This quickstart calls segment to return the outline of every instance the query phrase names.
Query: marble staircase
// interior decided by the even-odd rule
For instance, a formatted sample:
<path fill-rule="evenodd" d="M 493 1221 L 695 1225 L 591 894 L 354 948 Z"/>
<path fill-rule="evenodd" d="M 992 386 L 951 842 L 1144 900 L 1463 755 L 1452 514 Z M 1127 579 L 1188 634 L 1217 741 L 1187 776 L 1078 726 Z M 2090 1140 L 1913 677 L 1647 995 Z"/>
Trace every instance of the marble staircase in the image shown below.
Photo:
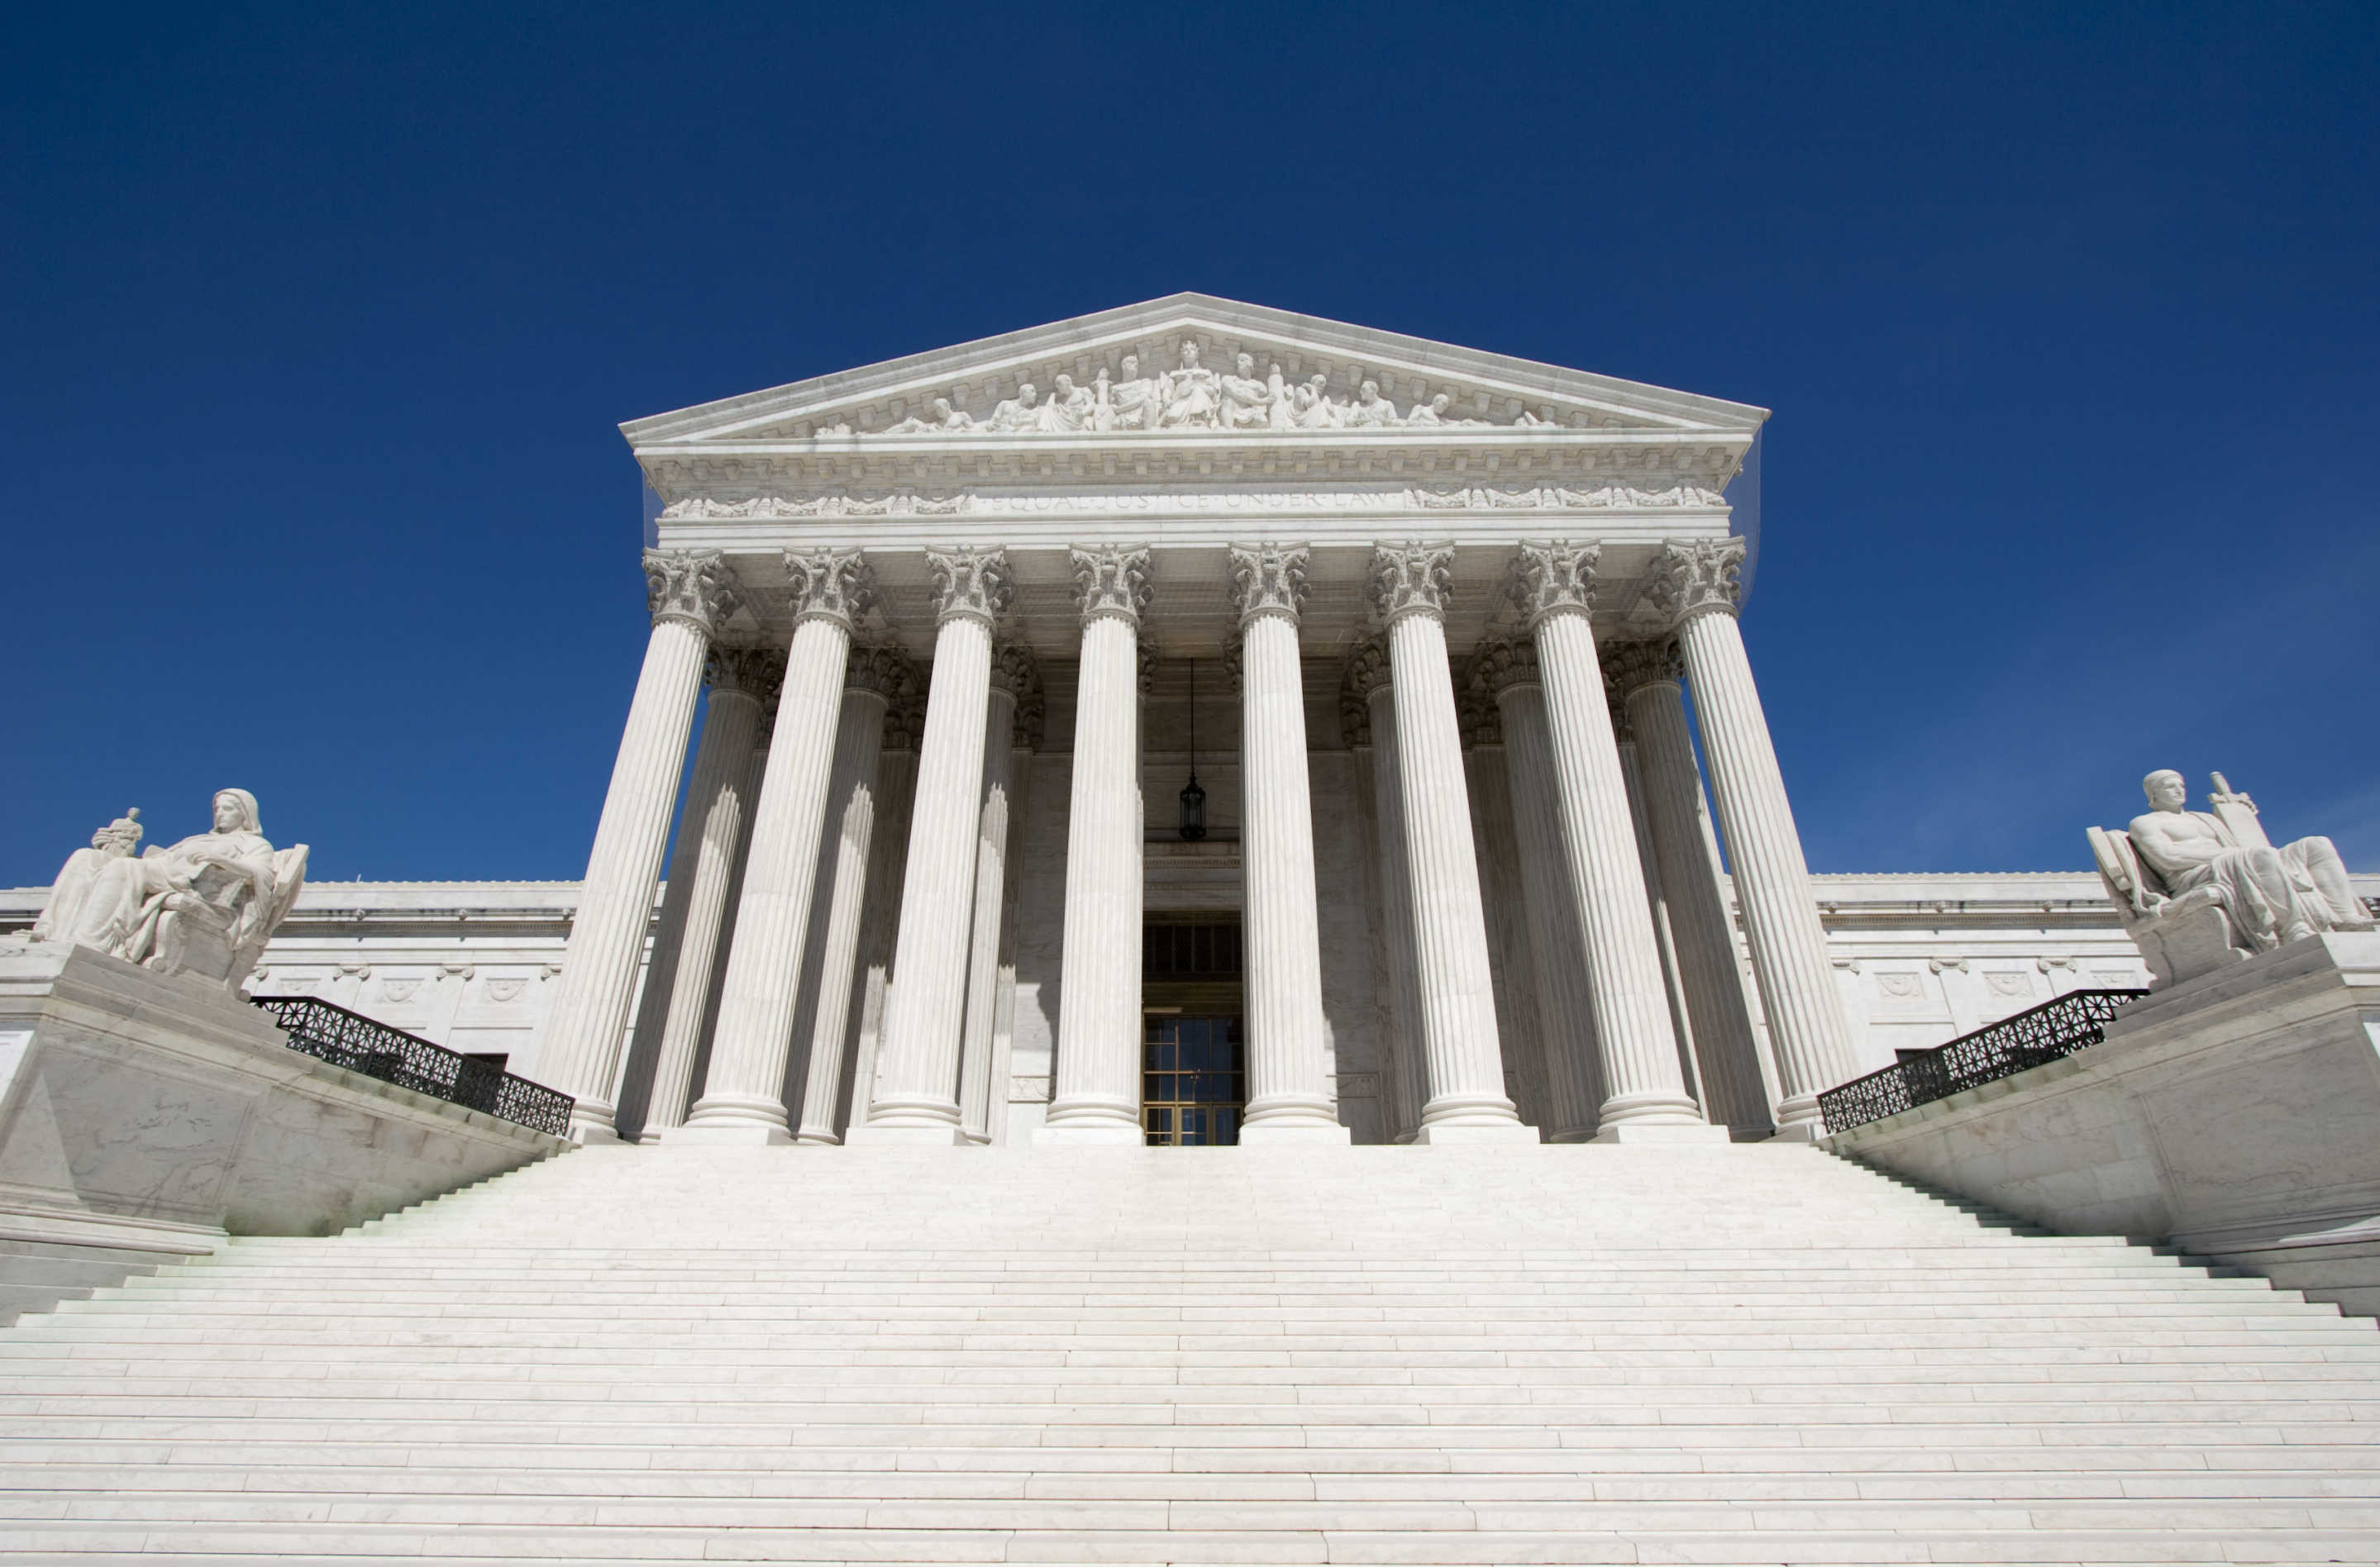
<path fill-rule="evenodd" d="M 0 1549 L 9 1561 L 186 1561 L 1186 1562 L 1863 1562 L 2370 1561 L 2380 1558 L 2380 1330 L 2283 1291 L 2114 1241 L 2034 1234 L 1801 1146 L 1194 1149 L 585 1148 L 326 1240 L 248 1240 L 0 1330 Z"/>

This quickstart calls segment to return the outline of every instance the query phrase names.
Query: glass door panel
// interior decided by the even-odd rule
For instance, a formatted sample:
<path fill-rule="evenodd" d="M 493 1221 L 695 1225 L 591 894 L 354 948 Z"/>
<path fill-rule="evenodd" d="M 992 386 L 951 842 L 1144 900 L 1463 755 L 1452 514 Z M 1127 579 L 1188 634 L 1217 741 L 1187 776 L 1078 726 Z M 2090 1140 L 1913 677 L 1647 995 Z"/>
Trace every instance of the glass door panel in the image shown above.
<path fill-rule="evenodd" d="M 1190 1015 L 1153 1014 L 1147 1015 L 1144 1053 L 1144 1139 L 1148 1146 L 1236 1146 L 1245 1097 L 1245 1054 L 1241 1018 L 1235 1015 Z"/>

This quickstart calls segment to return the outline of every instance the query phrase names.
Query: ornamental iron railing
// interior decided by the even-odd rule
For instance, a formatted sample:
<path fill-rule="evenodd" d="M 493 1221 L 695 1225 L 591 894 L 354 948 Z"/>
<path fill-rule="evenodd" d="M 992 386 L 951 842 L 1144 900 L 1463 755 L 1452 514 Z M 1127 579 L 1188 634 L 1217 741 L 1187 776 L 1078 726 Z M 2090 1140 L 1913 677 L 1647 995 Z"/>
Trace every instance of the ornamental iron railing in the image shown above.
<path fill-rule="evenodd" d="M 252 998 L 287 1035 L 291 1048 L 334 1064 L 554 1136 L 566 1135 L 574 1099 L 504 1071 L 496 1062 L 451 1051 L 316 997 L 268 996 Z"/>
<path fill-rule="evenodd" d="M 2077 990 L 2014 1014 L 1930 1051 L 1905 1052 L 1900 1063 L 1845 1084 L 1817 1097 L 1828 1134 L 1840 1133 L 2061 1058 L 2103 1040 L 2106 1026 L 2125 1003 L 2148 993 L 2141 989 Z"/>

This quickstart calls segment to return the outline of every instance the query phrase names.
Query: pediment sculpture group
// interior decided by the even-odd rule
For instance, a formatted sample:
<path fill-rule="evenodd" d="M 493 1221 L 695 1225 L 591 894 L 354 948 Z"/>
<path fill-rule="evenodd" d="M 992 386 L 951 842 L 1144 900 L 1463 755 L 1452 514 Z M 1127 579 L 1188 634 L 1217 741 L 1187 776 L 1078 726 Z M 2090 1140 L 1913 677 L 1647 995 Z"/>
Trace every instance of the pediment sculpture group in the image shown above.
<path fill-rule="evenodd" d="M 2327 836 L 2308 836 L 2277 847 L 2267 839 L 2252 800 L 2216 772 L 2207 811 L 2190 811 L 2185 779 L 2174 770 L 2157 770 L 2142 781 L 2151 808 L 2117 832 L 2093 827 L 2087 832 L 2106 887 L 2158 986 L 2177 983 L 2312 935 L 2375 929 L 2374 913 L 2354 893 L 2337 847 Z"/>
<path fill-rule="evenodd" d="M 213 795 L 211 830 L 134 855 L 144 832 L 137 808 L 95 832 L 89 847 L 75 851 L 62 869 L 30 932 L 33 941 L 79 944 L 167 975 L 187 973 L 219 981 L 236 992 L 247 978 L 303 885 L 309 846 L 277 850 L 261 833 L 256 797 L 246 789 L 225 788 Z"/>
<path fill-rule="evenodd" d="M 1203 364 L 1198 344 L 1185 340 L 1177 367 L 1145 377 L 1137 354 L 1124 354 L 1115 378 L 1102 365 L 1089 384 L 1079 384 L 1071 374 L 1058 373 L 1046 393 L 1031 381 L 1020 383 L 1015 396 L 999 401 L 988 419 L 979 420 L 943 397 L 932 398 L 926 412 L 901 420 L 879 433 L 898 436 L 938 434 L 1068 434 L 1123 431 L 1274 431 L 1405 428 L 1488 427 L 1492 421 L 1454 416 L 1451 394 L 1439 393 L 1402 411 L 1375 380 L 1363 380 L 1353 397 L 1332 396 L 1323 373 L 1292 384 L 1274 362 L 1259 376 L 1256 357 L 1242 351 L 1229 372 Z M 1523 410 L 1510 428 L 1553 428 L 1558 421 Z M 850 435 L 850 426 L 834 422 L 819 428 L 819 435 Z"/>

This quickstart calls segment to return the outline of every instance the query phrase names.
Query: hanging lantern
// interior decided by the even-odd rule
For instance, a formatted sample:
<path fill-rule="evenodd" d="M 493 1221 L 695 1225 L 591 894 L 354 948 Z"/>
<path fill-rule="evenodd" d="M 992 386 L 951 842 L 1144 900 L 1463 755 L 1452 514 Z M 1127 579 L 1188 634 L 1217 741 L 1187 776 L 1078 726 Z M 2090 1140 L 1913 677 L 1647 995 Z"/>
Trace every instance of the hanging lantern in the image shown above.
<path fill-rule="evenodd" d="M 1193 660 L 1189 668 L 1189 744 L 1190 760 L 1188 780 L 1179 796 L 1181 808 L 1179 834 L 1184 841 L 1193 842 L 1203 840 L 1207 835 L 1205 810 L 1207 793 L 1197 783 L 1196 771 L 1196 667 Z"/>

